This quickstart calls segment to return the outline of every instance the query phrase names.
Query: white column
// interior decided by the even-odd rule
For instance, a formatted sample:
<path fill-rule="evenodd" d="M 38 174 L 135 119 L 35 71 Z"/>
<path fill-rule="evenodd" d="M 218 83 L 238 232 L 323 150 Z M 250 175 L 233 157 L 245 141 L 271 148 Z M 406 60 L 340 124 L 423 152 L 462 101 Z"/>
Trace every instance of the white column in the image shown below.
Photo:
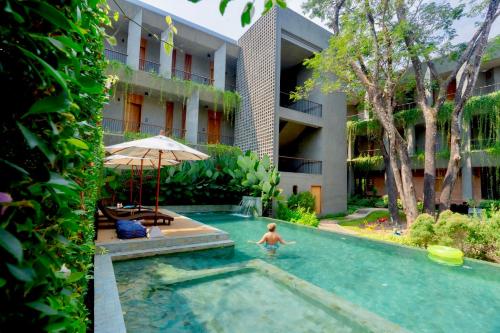
<path fill-rule="evenodd" d="M 136 22 L 129 21 L 128 31 L 127 52 L 127 65 L 133 69 L 138 70 L 139 68 L 140 45 L 141 41 L 141 36 L 142 14 L 142 10 L 139 10 L 134 16 L 132 20 Z"/>
<path fill-rule="evenodd" d="M 198 130 L 199 105 L 199 89 L 194 89 L 191 94 L 191 96 L 187 98 L 186 113 L 186 140 L 190 143 L 197 144 Z"/>
<path fill-rule="evenodd" d="M 225 87 L 225 83 L 226 63 L 226 42 L 215 51 L 214 58 L 214 86 L 224 91 Z"/>
<path fill-rule="evenodd" d="M 415 140 L 416 142 L 415 133 L 415 126 L 412 125 L 405 128 L 405 134 L 407 142 L 407 147 L 408 153 L 411 157 L 411 155 L 415 155 L 416 147 L 416 145 Z"/>
<path fill-rule="evenodd" d="M 167 54 L 165 50 L 163 42 L 162 41 L 160 48 L 160 65 L 159 74 L 163 77 L 170 79 L 172 74 L 171 72 L 172 62 L 172 50 L 171 52 Z M 161 33 L 161 40 L 167 41 L 168 39 L 169 30 L 166 30 Z"/>
<path fill-rule="evenodd" d="M 472 165 L 470 152 L 471 147 L 470 122 L 464 121 L 462 127 L 463 125 L 463 139 L 462 162 L 461 172 L 462 178 L 462 196 L 465 201 L 473 199 L 472 172 Z"/>

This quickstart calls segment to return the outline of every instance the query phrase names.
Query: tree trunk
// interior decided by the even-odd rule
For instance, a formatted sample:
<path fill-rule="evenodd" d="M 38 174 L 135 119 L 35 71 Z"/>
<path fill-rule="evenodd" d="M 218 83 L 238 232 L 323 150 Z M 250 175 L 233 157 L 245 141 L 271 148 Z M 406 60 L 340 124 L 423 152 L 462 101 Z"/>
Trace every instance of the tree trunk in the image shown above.
<path fill-rule="evenodd" d="M 429 116 L 425 116 L 425 150 L 424 173 L 424 187 L 423 191 L 424 201 L 424 211 L 429 214 L 433 215 L 435 214 L 436 198 L 435 188 L 436 174 L 436 157 L 437 123 L 435 117 Z"/>
<path fill-rule="evenodd" d="M 397 138 L 396 141 L 397 147 L 401 168 L 401 180 L 403 192 L 402 200 L 404 203 L 404 207 L 406 215 L 407 227 L 411 225 L 418 215 L 416 196 L 413 181 L 413 176 L 411 166 L 411 160 L 410 160 L 405 142 L 401 138 Z"/>
<path fill-rule="evenodd" d="M 450 130 L 451 139 L 450 142 L 450 158 L 448 163 L 446 175 L 445 175 L 440 196 L 440 211 L 446 210 L 450 208 L 451 194 L 454 186 L 458 177 L 459 169 L 460 171 L 461 159 L 460 148 L 461 136 L 460 115 L 453 113 L 452 116 Z"/>
<path fill-rule="evenodd" d="M 386 176 L 385 182 L 388 198 L 388 208 L 391 218 L 392 223 L 400 227 L 401 223 L 397 204 L 398 192 L 396 185 L 395 175 L 393 170 L 391 166 L 391 160 L 389 156 L 390 150 L 388 141 L 386 135 L 384 134 L 383 142 L 381 145 L 381 151 L 383 156 L 385 168 L 385 172 Z"/>

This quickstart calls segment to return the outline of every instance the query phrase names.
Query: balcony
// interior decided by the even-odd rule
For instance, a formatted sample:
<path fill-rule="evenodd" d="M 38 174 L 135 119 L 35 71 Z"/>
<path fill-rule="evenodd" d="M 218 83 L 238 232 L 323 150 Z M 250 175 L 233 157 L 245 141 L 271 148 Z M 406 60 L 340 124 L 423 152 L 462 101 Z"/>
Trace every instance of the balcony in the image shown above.
<path fill-rule="evenodd" d="M 233 136 L 225 135 L 209 134 L 206 132 L 198 132 L 198 144 L 221 144 L 228 145 L 232 146 L 234 143 L 234 138 Z"/>
<path fill-rule="evenodd" d="M 164 131 L 166 136 L 176 138 L 184 138 L 186 133 L 185 129 L 166 128 L 162 126 L 146 123 L 127 122 L 120 119 L 103 118 L 102 126 L 105 133 L 118 134 L 122 134 L 126 132 L 134 132 L 147 134 L 152 136 L 160 134 L 160 131 Z"/>
<path fill-rule="evenodd" d="M 209 78 L 193 73 L 189 72 L 186 72 L 178 69 L 174 69 L 172 72 L 172 77 L 182 80 L 192 81 L 198 83 L 206 85 L 213 85 L 213 80 Z"/>
<path fill-rule="evenodd" d="M 304 113 L 314 116 L 318 117 L 322 117 L 322 104 L 317 103 L 312 101 L 303 99 L 301 100 L 295 101 L 291 98 L 290 94 L 284 92 L 280 92 L 280 106 Z"/>
<path fill-rule="evenodd" d="M 160 64 L 152 61 L 143 59 L 139 59 L 139 70 L 151 73 L 159 74 L 159 72 Z"/>
<path fill-rule="evenodd" d="M 304 173 L 307 174 L 322 174 L 322 161 L 300 158 L 283 156 L 279 156 L 278 166 L 278 170 L 281 172 Z"/>
<path fill-rule="evenodd" d="M 127 58 L 127 54 L 123 53 L 113 50 L 109 49 L 105 49 L 105 56 L 108 60 L 112 61 L 116 61 L 121 63 L 126 64 Z"/>

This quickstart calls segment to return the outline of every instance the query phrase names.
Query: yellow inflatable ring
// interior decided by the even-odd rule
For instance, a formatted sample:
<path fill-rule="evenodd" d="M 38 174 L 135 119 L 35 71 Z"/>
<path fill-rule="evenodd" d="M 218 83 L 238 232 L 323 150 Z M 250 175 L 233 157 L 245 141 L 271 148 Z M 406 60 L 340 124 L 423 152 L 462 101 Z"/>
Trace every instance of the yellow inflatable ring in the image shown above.
<path fill-rule="evenodd" d="M 428 246 L 428 255 L 429 259 L 442 264 L 450 265 L 455 266 L 459 266 L 463 264 L 463 252 L 458 249 L 450 247 L 437 245 Z"/>

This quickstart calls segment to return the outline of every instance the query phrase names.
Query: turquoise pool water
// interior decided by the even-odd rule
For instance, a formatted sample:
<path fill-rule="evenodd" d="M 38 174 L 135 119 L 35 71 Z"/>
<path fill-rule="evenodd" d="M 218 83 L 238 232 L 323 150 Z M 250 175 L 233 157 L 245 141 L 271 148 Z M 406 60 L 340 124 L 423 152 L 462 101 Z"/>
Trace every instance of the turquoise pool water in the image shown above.
<path fill-rule="evenodd" d="M 429 261 L 424 252 L 353 237 L 320 231 L 284 223 L 278 224 L 278 231 L 286 240 L 295 240 L 298 244 L 281 247 L 276 256 L 270 256 L 258 246 L 248 243 L 248 240 L 258 240 L 266 230 L 267 221 L 263 219 L 247 219 L 227 214 L 189 214 L 191 218 L 229 232 L 236 244 L 234 252 L 212 251 L 160 257 L 114 263 L 121 299 L 127 298 L 124 308 L 134 308 L 129 299 L 143 300 L 147 295 L 134 293 L 134 288 L 138 288 L 160 270 L 167 273 L 208 269 L 256 258 L 261 259 L 324 289 L 334 293 L 414 332 L 485 332 L 500 332 L 500 267 L 469 261 L 462 267 L 447 267 Z M 281 315 L 287 317 L 287 312 L 283 311 Z"/>

